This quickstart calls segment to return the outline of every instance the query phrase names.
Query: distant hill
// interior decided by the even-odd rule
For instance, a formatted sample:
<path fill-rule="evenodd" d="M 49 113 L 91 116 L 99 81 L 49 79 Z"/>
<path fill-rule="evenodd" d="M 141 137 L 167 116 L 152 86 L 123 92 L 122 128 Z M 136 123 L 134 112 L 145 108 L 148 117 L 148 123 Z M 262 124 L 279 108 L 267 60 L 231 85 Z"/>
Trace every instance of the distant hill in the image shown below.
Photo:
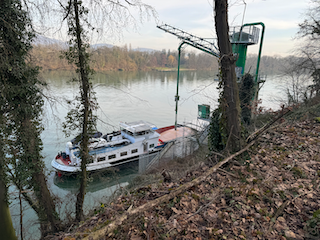
<path fill-rule="evenodd" d="M 93 49 L 96 49 L 104 47 L 110 48 L 114 47 L 114 45 L 101 43 L 99 44 L 94 44 L 89 46 Z"/>
<path fill-rule="evenodd" d="M 98 72 L 109 71 L 134 71 L 139 70 L 141 71 L 153 69 L 166 68 L 172 69 L 177 67 L 178 59 L 178 51 L 159 51 L 148 48 L 139 48 L 133 49 L 127 45 L 120 47 L 109 44 L 100 43 L 91 45 L 91 50 L 92 68 Z M 61 51 L 65 50 L 67 46 L 65 42 L 49 38 L 42 36 L 38 36 L 34 41 L 34 46 L 32 53 L 36 62 L 34 62 L 44 70 L 59 70 L 63 69 L 68 70 L 72 69 L 72 66 L 68 65 L 67 62 L 61 59 Z M 204 53 L 197 54 L 193 52 L 186 52 L 181 58 L 181 67 L 188 69 L 207 70 L 217 72 L 219 68 L 217 59 L 211 55 Z M 286 59 L 278 56 L 262 56 L 261 58 L 259 72 L 263 75 L 280 74 Z M 255 74 L 255 70 L 257 65 L 257 55 L 248 54 L 246 61 L 246 66 L 245 73 L 249 72 Z"/>
<path fill-rule="evenodd" d="M 37 35 L 33 42 L 33 44 L 37 46 L 40 45 L 44 45 L 44 46 L 48 45 L 52 45 L 57 44 L 61 46 L 66 46 L 67 44 L 67 43 L 60 40 L 55 39 L 46 37 L 41 35 Z M 90 46 L 91 48 L 96 50 L 97 49 L 105 47 L 110 48 L 116 47 L 115 46 L 115 45 L 103 43 L 98 43 L 100 44 L 94 44 Z M 148 53 L 152 52 L 156 52 L 157 50 L 152 49 L 148 48 L 135 48 L 137 49 L 133 49 L 133 51 L 140 52 L 148 52 Z"/>
<path fill-rule="evenodd" d="M 37 46 L 40 45 L 50 45 L 57 44 L 62 46 L 66 45 L 66 43 L 60 40 L 55 39 L 46 37 L 41 35 L 37 35 L 33 41 L 33 44 Z"/>
<path fill-rule="evenodd" d="M 96 49 L 100 48 L 105 47 L 109 48 L 116 47 L 115 45 L 100 43 L 101 44 L 95 44 L 91 45 L 91 48 L 96 50 Z M 147 48 L 136 48 L 131 50 L 134 50 L 132 51 L 141 52 L 147 52 L 149 53 L 158 51 L 158 50 Z"/>

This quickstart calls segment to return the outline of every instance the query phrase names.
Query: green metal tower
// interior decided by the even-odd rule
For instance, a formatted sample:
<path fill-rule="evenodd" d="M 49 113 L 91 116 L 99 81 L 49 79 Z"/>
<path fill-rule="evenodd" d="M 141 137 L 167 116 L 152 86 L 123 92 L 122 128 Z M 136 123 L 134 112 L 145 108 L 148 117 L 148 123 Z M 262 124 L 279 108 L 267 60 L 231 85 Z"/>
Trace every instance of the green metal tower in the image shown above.
<path fill-rule="evenodd" d="M 258 44 L 259 40 L 260 30 L 256 25 L 262 25 L 262 31 L 260 41 L 259 51 L 258 55 L 256 71 L 255 78 L 255 83 L 258 84 L 259 74 L 259 68 L 261 56 L 263 41 L 265 29 L 265 25 L 261 22 L 251 23 L 245 24 L 240 27 L 235 27 L 231 30 L 229 34 L 230 38 L 230 41 L 232 45 L 233 53 L 236 54 L 238 58 L 236 64 L 236 70 L 237 78 L 240 79 L 244 73 L 246 61 L 247 51 L 248 46 Z"/>

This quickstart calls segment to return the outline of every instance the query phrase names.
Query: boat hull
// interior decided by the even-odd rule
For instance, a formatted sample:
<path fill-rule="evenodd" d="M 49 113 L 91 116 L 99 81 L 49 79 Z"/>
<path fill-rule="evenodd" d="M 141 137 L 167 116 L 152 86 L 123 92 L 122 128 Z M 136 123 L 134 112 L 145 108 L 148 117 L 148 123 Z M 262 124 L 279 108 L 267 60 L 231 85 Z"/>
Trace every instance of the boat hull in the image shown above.
<path fill-rule="evenodd" d="M 96 163 L 91 164 L 87 164 L 87 168 L 86 166 L 88 172 L 95 172 L 104 171 L 109 168 L 114 167 L 131 162 L 136 161 L 138 161 L 140 157 L 144 157 L 148 156 L 153 158 L 154 157 L 162 150 L 163 146 L 159 147 L 157 150 L 141 155 L 134 156 L 122 159 L 117 159 L 113 161 Z M 57 159 L 53 159 L 51 164 L 54 169 L 61 175 L 72 175 L 77 174 L 82 171 L 80 166 L 72 166 L 71 164 L 67 165 L 59 163 Z"/>
<path fill-rule="evenodd" d="M 183 125 L 174 126 L 174 125 L 161 128 L 156 128 L 154 125 L 144 121 L 136 121 L 138 122 L 124 123 L 120 123 L 121 129 L 120 131 L 107 134 L 105 136 L 96 138 L 90 139 L 89 152 L 91 162 L 87 163 L 86 168 L 87 172 L 93 172 L 102 171 L 109 168 L 123 164 L 139 160 L 140 157 L 151 157 L 155 157 L 156 154 L 160 152 L 167 143 L 175 141 L 182 138 L 186 138 L 190 137 L 198 131 L 191 127 Z M 76 174 L 81 172 L 80 148 L 79 144 L 71 142 L 66 143 L 66 151 L 59 153 L 52 161 L 51 165 L 60 175 Z"/>

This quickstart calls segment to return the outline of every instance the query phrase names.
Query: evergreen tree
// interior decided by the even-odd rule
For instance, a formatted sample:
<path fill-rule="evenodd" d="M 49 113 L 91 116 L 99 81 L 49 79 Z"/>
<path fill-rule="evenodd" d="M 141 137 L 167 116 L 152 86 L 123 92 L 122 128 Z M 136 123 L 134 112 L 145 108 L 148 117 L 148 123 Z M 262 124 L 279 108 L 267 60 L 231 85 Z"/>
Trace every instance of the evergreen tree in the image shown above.
<path fill-rule="evenodd" d="M 55 205 L 47 186 L 41 152 L 42 148 L 42 143 L 40 136 L 42 130 L 41 119 L 42 109 L 43 103 L 41 91 L 41 87 L 42 83 L 38 80 L 38 75 L 39 69 L 31 65 L 29 59 L 29 52 L 32 47 L 31 42 L 35 35 L 28 14 L 23 8 L 20 0 L 5 0 L 1 2 L 0 13 L 0 51 L 1 65 L 0 63 L 1 115 L 4 118 L 1 127 L 1 134 L 2 140 L 5 146 L 4 151 L 6 158 L 4 164 L 11 166 L 7 168 L 10 173 L 10 180 L 16 185 L 19 190 L 31 190 L 34 195 L 24 194 L 26 200 L 37 213 L 40 221 L 41 231 L 43 236 L 50 232 L 54 232 L 60 229 L 60 221 L 55 210 Z"/>

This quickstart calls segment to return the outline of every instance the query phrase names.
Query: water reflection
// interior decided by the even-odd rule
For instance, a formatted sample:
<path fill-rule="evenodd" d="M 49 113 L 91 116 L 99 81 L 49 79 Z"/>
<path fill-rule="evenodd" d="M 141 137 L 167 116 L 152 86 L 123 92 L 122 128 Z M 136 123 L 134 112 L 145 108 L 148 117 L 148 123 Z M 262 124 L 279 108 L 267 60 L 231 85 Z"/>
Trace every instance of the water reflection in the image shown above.
<path fill-rule="evenodd" d="M 102 172 L 92 173 L 89 176 L 86 191 L 92 193 L 108 188 L 119 187 L 119 186 L 123 187 L 129 184 L 133 178 L 138 175 L 138 161 L 126 164 L 116 168 L 111 168 Z M 60 188 L 73 194 L 77 193 L 79 189 L 80 185 L 80 181 L 79 177 L 75 175 L 71 176 L 58 176 L 58 174 L 54 174 L 53 181 L 54 185 Z"/>
<path fill-rule="evenodd" d="M 167 72 L 154 71 L 144 72 L 135 71 L 137 72 L 117 72 L 95 73 L 92 80 L 94 85 L 104 84 L 111 85 L 115 87 L 121 87 L 121 85 L 125 85 L 143 81 L 144 82 L 172 82 L 176 83 L 177 79 L 177 72 L 173 71 Z M 54 86 L 59 88 L 68 86 L 73 85 L 72 80 L 76 75 L 69 71 L 47 71 L 42 73 L 42 77 L 49 85 L 53 84 Z M 217 73 L 205 71 L 180 71 L 180 81 L 182 85 L 186 81 L 192 81 L 213 79 L 216 77 Z"/>

